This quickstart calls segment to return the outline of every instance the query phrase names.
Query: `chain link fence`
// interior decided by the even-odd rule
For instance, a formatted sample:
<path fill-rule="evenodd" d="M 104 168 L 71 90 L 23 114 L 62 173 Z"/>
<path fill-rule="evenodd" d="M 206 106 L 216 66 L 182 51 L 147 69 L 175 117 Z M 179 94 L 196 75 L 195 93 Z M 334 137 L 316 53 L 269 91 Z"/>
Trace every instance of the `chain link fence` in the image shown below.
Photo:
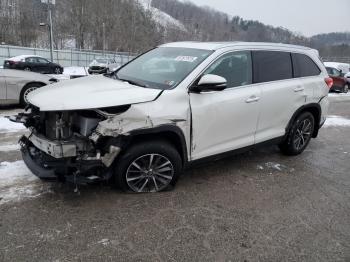
<path fill-rule="evenodd" d="M 123 52 L 117 52 L 94 50 L 80 50 L 72 49 L 70 50 L 54 50 L 53 53 L 54 62 L 59 64 L 64 67 L 76 66 L 81 67 L 85 67 L 89 65 L 94 59 L 102 57 L 107 58 L 113 58 L 118 64 L 122 65 L 133 59 L 136 55 L 131 53 Z M 32 48 L 15 46 L 5 45 L 0 45 L 0 66 L 2 66 L 5 59 L 21 55 L 34 55 L 41 56 L 49 60 L 50 60 L 50 49 Z"/>

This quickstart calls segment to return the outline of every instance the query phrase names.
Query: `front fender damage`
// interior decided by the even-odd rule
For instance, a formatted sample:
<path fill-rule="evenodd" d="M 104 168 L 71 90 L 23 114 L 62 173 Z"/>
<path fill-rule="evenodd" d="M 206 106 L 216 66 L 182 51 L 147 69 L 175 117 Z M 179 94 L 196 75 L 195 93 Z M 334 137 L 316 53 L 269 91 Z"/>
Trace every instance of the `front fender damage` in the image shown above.
<path fill-rule="evenodd" d="M 174 116 L 160 117 L 151 117 L 138 110 L 134 110 L 136 111 L 129 113 L 129 112 L 120 115 L 110 116 L 104 121 L 100 122 L 95 131 L 91 136 L 90 139 L 96 142 L 99 138 L 104 136 L 111 137 L 126 136 L 130 136 L 132 132 L 142 130 L 146 130 L 165 125 L 181 125 L 179 124 L 187 121 L 184 119 L 180 119 Z"/>

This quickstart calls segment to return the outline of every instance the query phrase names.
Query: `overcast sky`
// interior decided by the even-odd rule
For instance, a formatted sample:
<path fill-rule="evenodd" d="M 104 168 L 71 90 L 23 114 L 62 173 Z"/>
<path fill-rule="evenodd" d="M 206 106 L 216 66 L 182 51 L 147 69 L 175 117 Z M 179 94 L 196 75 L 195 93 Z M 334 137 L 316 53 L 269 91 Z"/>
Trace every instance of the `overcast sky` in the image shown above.
<path fill-rule="evenodd" d="M 198 5 L 206 5 L 214 8 L 233 16 L 238 15 L 245 19 L 250 19 L 257 20 L 266 24 L 277 26 L 281 26 L 300 33 L 307 36 L 322 33 L 345 31 L 350 31 L 350 0 L 264 0 L 189 0 Z"/>

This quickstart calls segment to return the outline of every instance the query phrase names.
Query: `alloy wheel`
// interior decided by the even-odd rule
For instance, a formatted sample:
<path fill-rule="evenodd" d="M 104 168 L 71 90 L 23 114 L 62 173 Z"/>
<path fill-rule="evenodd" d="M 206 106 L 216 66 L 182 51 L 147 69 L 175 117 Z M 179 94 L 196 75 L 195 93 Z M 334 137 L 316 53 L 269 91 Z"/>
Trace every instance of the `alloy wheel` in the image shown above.
<path fill-rule="evenodd" d="M 26 104 L 28 104 L 28 97 L 29 93 L 30 93 L 38 88 L 39 87 L 31 87 L 27 89 L 26 89 L 23 95 L 23 99 Z"/>
<path fill-rule="evenodd" d="M 129 187 L 135 192 L 158 192 L 163 190 L 170 184 L 173 179 L 174 175 L 174 168 L 172 164 L 168 158 L 162 155 L 156 154 L 148 154 L 140 157 L 133 161 L 129 166 L 126 173 L 126 181 Z"/>
<path fill-rule="evenodd" d="M 297 128 L 293 139 L 295 148 L 298 150 L 302 149 L 307 144 L 311 137 L 312 127 L 312 121 L 309 119 L 304 119 L 298 126 L 298 128 Z"/>
<path fill-rule="evenodd" d="M 61 72 L 60 68 L 55 68 L 55 74 L 61 74 Z"/>

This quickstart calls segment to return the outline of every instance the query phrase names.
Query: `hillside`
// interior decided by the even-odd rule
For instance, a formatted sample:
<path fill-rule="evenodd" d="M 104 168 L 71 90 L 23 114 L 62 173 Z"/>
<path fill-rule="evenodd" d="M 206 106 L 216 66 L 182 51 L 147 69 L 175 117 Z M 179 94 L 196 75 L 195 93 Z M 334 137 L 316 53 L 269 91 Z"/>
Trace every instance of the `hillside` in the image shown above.
<path fill-rule="evenodd" d="M 350 32 L 337 32 L 335 33 L 321 34 L 311 37 L 311 41 L 314 45 L 318 46 L 331 45 L 331 46 L 338 45 L 350 45 Z"/>
<path fill-rule="evenodd" d="M 104 49 L 114 51 L 127 51 L 139 53 L 165 42 L 194 40 L 195 41 L 259 41 L 298 44 L 317 48 L 329 56 L 347 55 L 350 39 L 350 33 L 335 33 L 319 35 L 309 38 L 295 33 L 285 28 L 266 25 L 258 21 L 244 19 L 238 16 L 233 17 L 225 13 L 211 8 L 198 6 L 189 1 L 171 0 L 83 0 L 58 0 L 53 11 L 54 42 L 55 48 L 60 49 L 73 47 L 83 49 Z M 40 0 L 12 0 L 14 3 L 9 12 L 6 0 L 0 0 L 0 43 L 33 47 L 49 47 L 47 28 L 38 26 L 41 22 L 45 22 L 47 18 L 46 6 L 42 4 Z"/>

